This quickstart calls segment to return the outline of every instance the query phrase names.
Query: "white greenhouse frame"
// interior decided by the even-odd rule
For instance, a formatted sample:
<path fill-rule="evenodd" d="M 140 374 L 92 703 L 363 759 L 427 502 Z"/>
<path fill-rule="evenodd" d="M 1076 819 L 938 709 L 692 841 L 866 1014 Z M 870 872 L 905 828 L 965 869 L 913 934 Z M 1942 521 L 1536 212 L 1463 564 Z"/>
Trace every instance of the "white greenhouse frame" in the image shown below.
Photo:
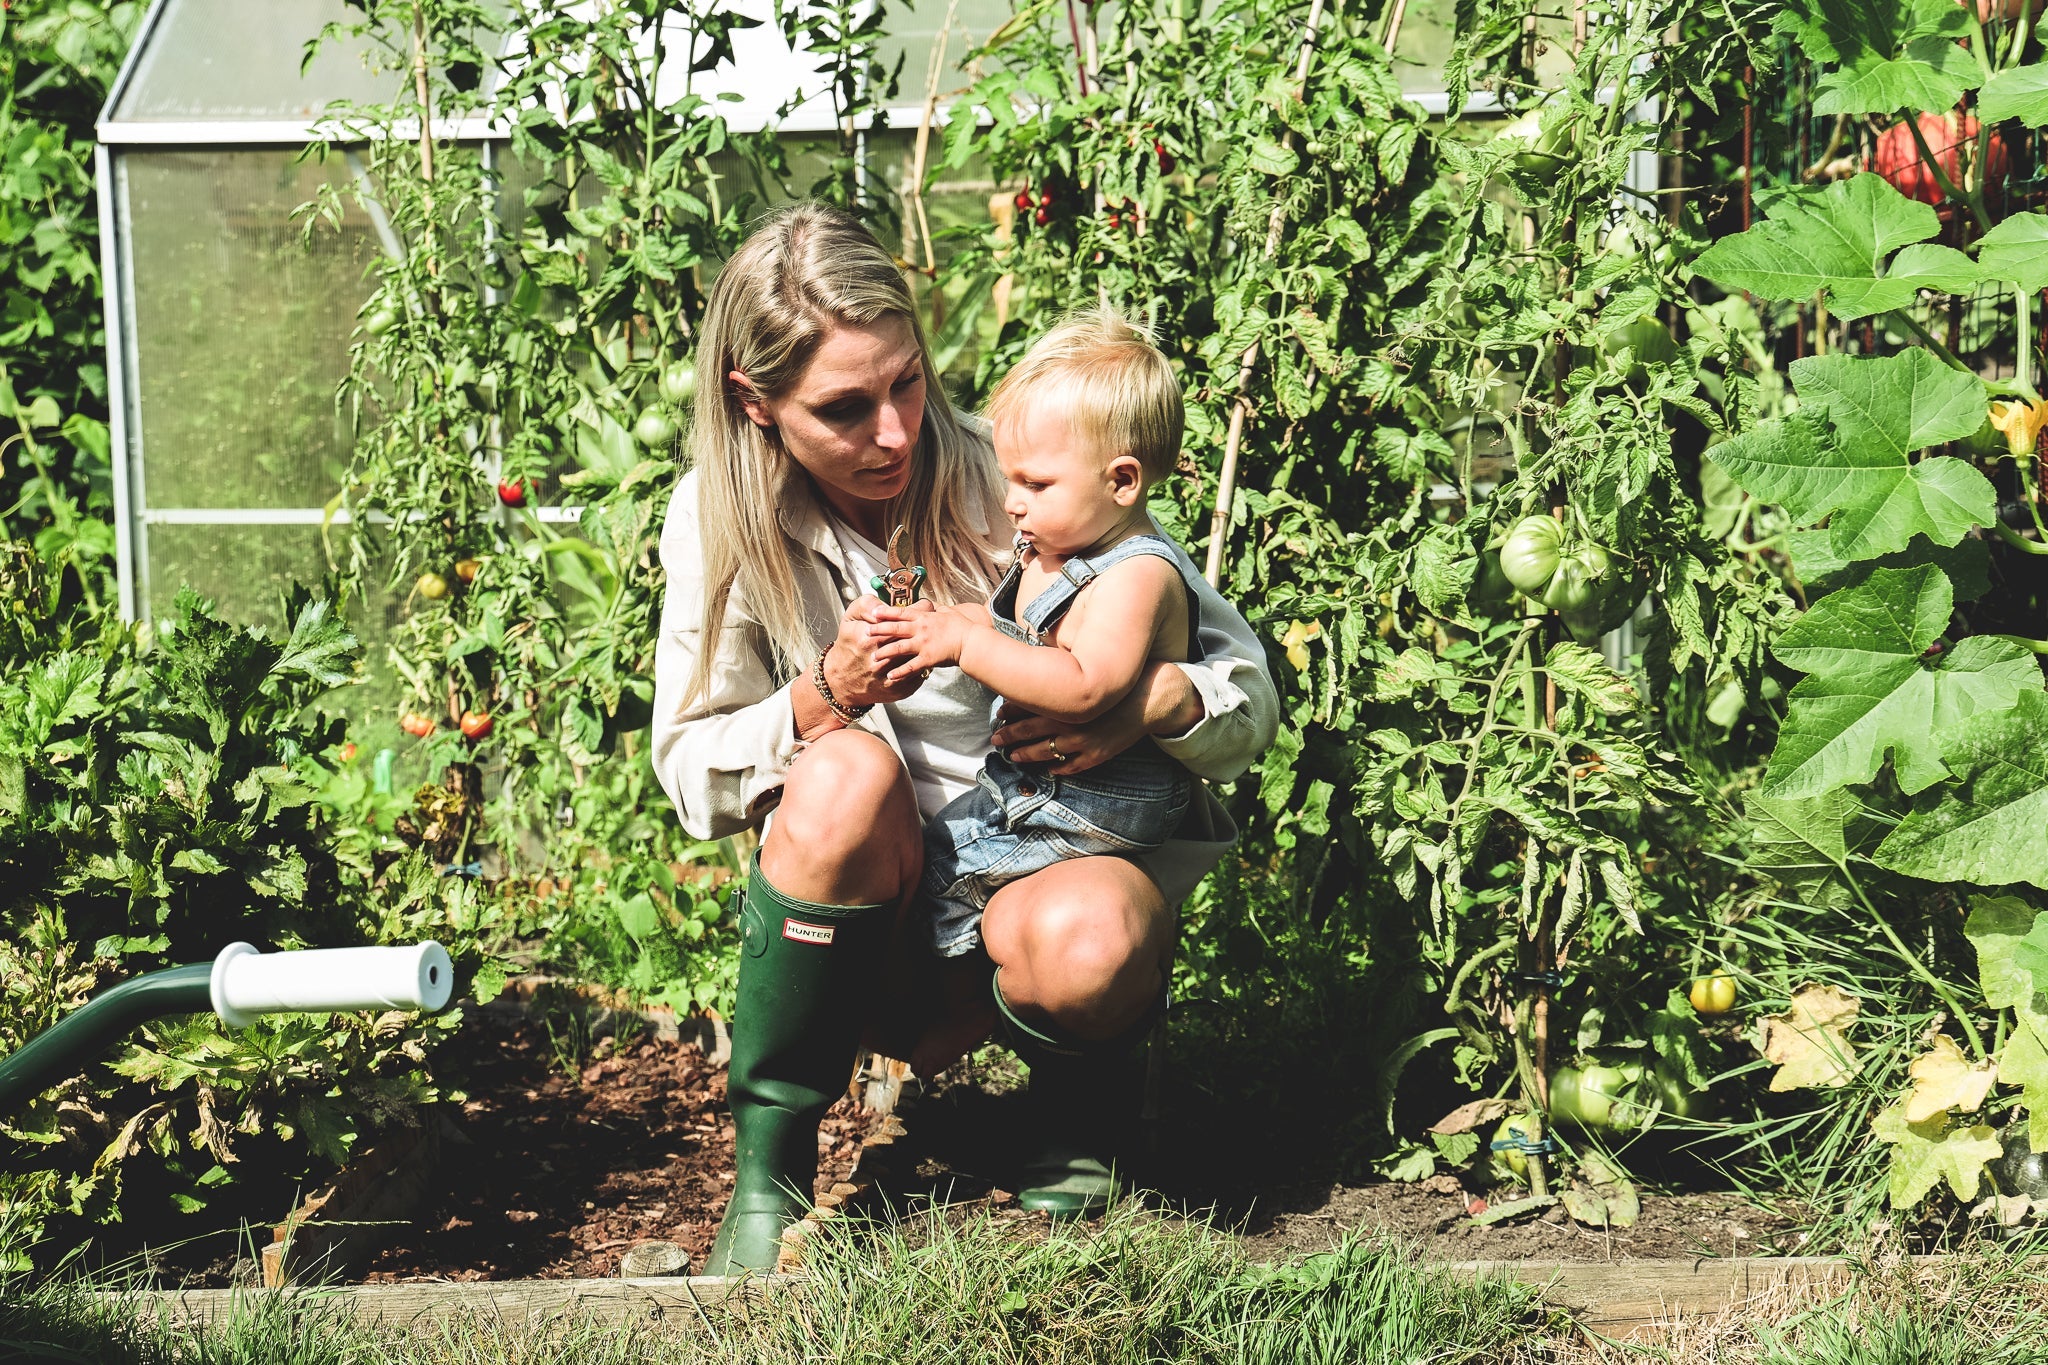
<path fill-rule="evenodd" d="M 347 515 L 319 507 L 263 507 L 155 506 L 149 501 L 140 417 L 135 285 L 127 159 L 133 152 L 297 148 L 335 135 L 338 125 L 319 116 L 302 118 L 136 119 L 117 115 L 172 11 L 192 0 L 152 0 L 96 123 L 95 159 L 108 356 L 107 370 L 120 611 L 124 621 L 148 619 L 150 598 L 149 530 L 153 526 L 319 526 L 344 523 Z M 815 78 L 814 61 L 789 49 L 772 23 L 735 34 L 736 62 L 726 70 L 739 101 L 723 110 L 736 131 L 754 132 L 771 125 L 775 108 Z M 482 119 L 434 120 L 436 139 L 480 145 L 488 160 L 508 139 L 504 130 Z M 775 126 L 793 134 L 819 134 L 833 128 L 829 104 L 816 95 Z M 1645 194 L 1658 188 L 1659 165 L 1653 153 L 1638 153 L 1631 162 L 1627 185 Z M 304 10 L 313 34 L 327 17 L 323 0 L 267 0 L 267 10 Z M 1421 90 L 1406 95 L 1434 119 L 1446 116 L 1450 99 L 1442 90 Z M 1634 649 L 1633 632 L 1627 623 L 1602 642 L 1617 668 Z M 921 103 L 886 109 L 886 121 L 892 128 L 916 128 L 925 115 Z M 1490 94 L 1474 93 L 1465 104 L 1466 114 L 1499 114 L 1502 105 Z M 539 507 L 534 511 L 545 522 L 574 522 L 579 508 Z M 389 227 L 372 208 L 373 227 L 389 252 Z M 772 0 L 743 0 L 743 7 L 767 15 Z M 1653 120 L 1659 111 L 1645 104 L 1635 116 Z M 1458 495 L 1446 486 L 1431 491 L 1439 499 Z M 749 79 L 737 79 L 742 64 Z"/>

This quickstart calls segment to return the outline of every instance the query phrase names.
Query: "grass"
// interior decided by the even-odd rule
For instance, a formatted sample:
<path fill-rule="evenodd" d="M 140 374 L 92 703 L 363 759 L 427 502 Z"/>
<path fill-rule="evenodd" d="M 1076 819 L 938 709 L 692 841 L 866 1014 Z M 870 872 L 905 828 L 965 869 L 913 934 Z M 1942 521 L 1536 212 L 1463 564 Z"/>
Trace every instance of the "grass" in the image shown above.
<path fill-rule="evenodd" d="M 1676 1322 L 1659 1344 L 1603 1342 L 1542 1307 L 1527 1290 L 1499 1282 L 1463 1283 L 1423 1263 L 1408 1246 L 1377 1238 L 1354 1238 L 1332 1252 L 1275 1266 L 1249 1263 L 1238 1243 L 1199 1224 L 1162 1221 L 1130 1206 L 1096 1227 L 1043 1231 L 981 1213 L 956 1223 L 935 1212 L 881 1230 L 842 1225 L 814 1241 L 807 1286 L 661 1327 L 570 1319 L 529 1331 L 477 1316 L 404 1327 L 355 1323 L 334 1300 L 252 1298 L 229 1320 L 204 1330 L 179 1328 L 141 1313 L 115 1280 L 54 1276 L 35 1283 L 0 1278 L 0 1359 L 107 1365 L 645 1365 L 973 1362 L 1128 1365 L 1171 1362 L 1259 1365 L 1616 1365 L 2027 1365 L 2048 1360 L 2048 1264 L 1988 1249 L 1936 1263 L 1867 1269 L 1842 1296 L 1793 1289 L 1734 1316 Z"/>

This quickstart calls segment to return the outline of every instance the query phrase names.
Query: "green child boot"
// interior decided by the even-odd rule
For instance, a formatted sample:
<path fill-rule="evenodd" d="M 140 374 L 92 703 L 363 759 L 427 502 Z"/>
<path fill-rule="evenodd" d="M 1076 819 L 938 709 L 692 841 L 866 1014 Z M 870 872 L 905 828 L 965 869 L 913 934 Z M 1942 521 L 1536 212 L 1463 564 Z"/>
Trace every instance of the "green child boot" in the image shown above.
<path fill-rule="evenodd" d="M 733 1193 L 702 1274 L 721 1275 L 774 1271 L 781 1233 L 811 1207 L 820 1118 L 849 1081 L 869 1000 L 891 927 L 891 905 L 832 906 L 795 899 L 778 892 L 764 877 L 756 854 L 741 912 L 742 941 L 727 1091 L 736 1131 L 736 1173 Z"/>
<path fill-rule="evenodd" d="M 1164 997 L 1135 1025 L 1112 1040 L 1082 1041 L 1020 1020 L 1002 993 L 998 974 L 992 985 L 1002 1037 L 1030 1070 L 1027 1098 L 1030 1149 L 1025 1160 L 1019 1202 L 1023 1209 L 1045 1211 L 1055 1219 L 1090 1218 L 1105 1212 L 1119 1183 L 1118 1161 L 1130 1151 L 1143 1088 L 1144 1060 L 1142 1045 L 1164 1007 Z"/>

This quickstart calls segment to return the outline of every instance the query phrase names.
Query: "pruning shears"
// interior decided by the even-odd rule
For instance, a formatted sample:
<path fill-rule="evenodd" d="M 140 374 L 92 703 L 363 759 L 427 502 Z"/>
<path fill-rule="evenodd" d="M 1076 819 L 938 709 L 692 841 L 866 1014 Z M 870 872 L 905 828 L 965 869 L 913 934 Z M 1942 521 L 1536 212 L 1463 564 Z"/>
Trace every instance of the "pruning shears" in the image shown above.
<path fill-rule="evenodd" d="M 928 573 L 922 565 L 904 566 L 899 558 L 898 545 L 908 528 L 900 524 L 892 534 L 887 549 L 889 567 L 886 573 L 873 576 L 870 581 L 871 590 L 894 607 L 905 607 L 919 600 Z"/>

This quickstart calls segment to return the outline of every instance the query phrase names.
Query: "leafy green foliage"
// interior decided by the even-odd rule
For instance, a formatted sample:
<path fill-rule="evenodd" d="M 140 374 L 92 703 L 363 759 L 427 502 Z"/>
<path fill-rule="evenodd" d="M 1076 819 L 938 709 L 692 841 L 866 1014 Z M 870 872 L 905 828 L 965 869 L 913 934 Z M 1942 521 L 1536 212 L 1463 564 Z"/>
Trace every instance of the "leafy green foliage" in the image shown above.
<path fill-rule="evenodd" d="M 1873 1117 L 1875 1136 L 1891 1146 L 1890 1202 L 1907 1209 L 1944 1185 L 1960 1200 L 1976 1199 L 1983 1167 L 2003 1150 L 1989 1120 L 1992 1076 L 2020 1090 L 2033 1146 L 2048 1138 L 2048 1061 L 2038 997 L 2048 959 L 2034 940 L 2041 908 L 2023 894 L 1978 900 L 1964 931 L 1977 953 L 1976 991 L 1960 990 L 1902 939 L 1919 902 L 1945 900 L 1935 883 L 2048 887 L 2038 830 L 2048 807 L 2048 771 L 2038 759 L 2048 715 L 2039 656 L 2048 646 L 1984 626 L 2039 615 L 2011 572 L 2014 552 L 2048 553 L 1998 520 L 2000 496 L 2014 496 L 2040 531 L 2041 464 L 2033 449 L 2034 338 L 2027 300 L 2045 277 L 2040 214 L 1995 218 L 1981 177 L 1933 176 L 1952 196 L 1979 259 L 1931 242 L 1941 217 L 1871 173 L 1770 198 L 1765 222 L 1713 246 L 1698 262 L 1702 276 L 1776 300 L 1824 299 L 1845 319 L 1884 313 L 1923 344 L 1876 356 L 1872 327 L 1858 350 L 1793 362 L 1798 412 L 1754 428 L 1714 453 L 1718 465 L 1797 528 L 1825 523 L 1825 531 L 1790 531 L 1793 560 L 1832 582 L 1773 647 L 1779 661 L 1808 675 L 1795 687 L 1760 793 L 1750 798 L 1760 870 L 1803 897 L 1866 913 L 1942 1003 L 1968 1052 L 1945 1032 L 1921 1041 L 1905 1096 Z M 1983 86 L 1978 159 L 2006 118 L 2034 124 L 2042 67 L 2025 65 L 2026 34 L 1996 40 L 1962 7 L 1919 0 L 1904 5 L 1832 3 L 1777 20 L 1823 68 L 1818 112 L 1948 111 L 1964 89 Z M 1990 333 L 2014 328 L 2018 373 L 1994 390 L 2016 401 L 1998 406 L 1976 368 L 1934 340 L 1921 291 L 1966 294 L 1986 277 L 2020 286 L 2012 312 L 1992 311 Z M 1966 444 L 1988 413 L 2013 442 L 1987 459 Z M 2007 1041 L 1995 1057 L 1985 1036 Z"/>
<path fill-rule="evenodd" d="M 98 223 L 93 181 L 93 122 L 143 8 L 135 2 L 75 3 L 71 0 L 16 0 L 0 12 L 0 538 L 32 540 L 40 556 L 69 573 L 52 586 L 93 609 L 111 600 L 113 556 L 104 335 L 99 300 Z"/>
<path fill-rule="evenodd" d="M 307 704 L 354 674 L 356 640 L 321 602 L 296 589 L 283 604 L 286 638 L 223 622 L 188 591 L 146 637 L 110 621 L 87 623 L 52 613 L 33 618 L 21 652 L 0 657 L 0 1045 L 11 1051 L 106 984 L 167 965 L 206 960 L 238 938 L 267 949 L 439 938 L 469 965 L 478 958 L 474 924 L 464 933 L 466 891 L 450 887 L 416 856 L 388 867 L 376 883 L 337 860 L 316 789 L 341 723 L 312 716 Z M 292 1138 L 297 1152 L 266 1150 L 268 1159 L 338 1163 L 362 1135 L 411 1117 L 435 1093 L 424 1069 L 426 1047 L 454 1024 L 394 1013 L 375 1017 L 290 1017 L 227 1033 L 210 1017 L 153 1024 L 109 1070 L 97 1063 L 19 1114 L 0 1115 L 7 1160 L 0 1195 L 28 1223 L 56 1214 L 102 1220 L 120 1217 L 123 1176 L 140 1161 L 153 1173 L 147 1185 L 187 1211 L 202 1206 L 250 1141 Z M 39 580 L 29 602 L 48 601 Z"/>

